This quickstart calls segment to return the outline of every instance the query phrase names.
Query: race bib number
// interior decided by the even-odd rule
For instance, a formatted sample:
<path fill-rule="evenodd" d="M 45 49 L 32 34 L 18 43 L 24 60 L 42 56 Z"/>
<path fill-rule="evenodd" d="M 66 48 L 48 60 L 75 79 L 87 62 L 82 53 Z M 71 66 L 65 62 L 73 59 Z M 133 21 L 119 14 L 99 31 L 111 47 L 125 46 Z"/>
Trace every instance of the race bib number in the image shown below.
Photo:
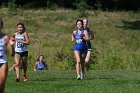
<path fill-rule="evenodd" d="M 23 43 L 17 43 L 17 48 L 19 48 L 23 47 Z"/>
<path fill-rule="evenodd" d="M 82 39 L 78 39 L 77 41 L 76 39 L 76 43 L 81 44 L 82 43 Z"/>

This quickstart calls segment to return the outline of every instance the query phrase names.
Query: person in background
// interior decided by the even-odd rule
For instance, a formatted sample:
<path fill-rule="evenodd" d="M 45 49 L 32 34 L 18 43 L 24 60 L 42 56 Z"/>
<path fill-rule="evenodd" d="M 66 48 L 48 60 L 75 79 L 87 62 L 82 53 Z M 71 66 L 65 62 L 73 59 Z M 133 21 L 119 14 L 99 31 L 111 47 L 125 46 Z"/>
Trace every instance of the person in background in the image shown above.
<path fill-rule="evenodd" d="M 92 49 L 90 40 L 92 40 L 94 39 L 94 33 L 89 29 L 88 24 L 88 19 L 84 18 L 83 21 L 83 26 L 85 30 L 87 30 L 89 36 L 89 40 L 87 42 L 86 40 L 87 50 L 87 54 L 85 60 L 85 65 L 88 72 L 89 69 L 89 62 L 91 55 L 91 51 Z"/>
<path fill-rule="evenodd" d="M 46 69 L 47 71 L 48 68 L 46 63 L 44 59 L 44 56 L 42 55 L 40 55 L 38 59 L 37 60 L 37 61 L 34 66 L 34 70 L 35 72 L 38 71 Z"/>

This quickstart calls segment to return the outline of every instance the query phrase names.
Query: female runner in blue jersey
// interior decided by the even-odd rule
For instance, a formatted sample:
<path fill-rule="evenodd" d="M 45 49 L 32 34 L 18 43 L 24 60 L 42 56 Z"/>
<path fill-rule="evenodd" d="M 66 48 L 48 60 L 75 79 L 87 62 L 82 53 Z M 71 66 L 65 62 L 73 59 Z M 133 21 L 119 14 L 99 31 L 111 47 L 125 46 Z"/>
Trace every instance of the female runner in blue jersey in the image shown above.
<path fill-rule="evenodd" d="M 42 56 L 41 54 L 37 60 L 36 65 L 35 63 L 34 70 L 35 72 L 38 71 L 46 69 L 47 70 L 48 69 L 47 66 L 46 62 L 45 62 L 43 54 Z"/>
<path fill-rule="evenodd" d="M 84 63 L 87 50 L 86 43 L 87 40 L 89 40 L 88 32 L 87 31 L 83 29 L 83 21 L 81 20 L 77 20 L 76 22 L 77 30 L 73 31 L 72 37 L 72 41 L 76 40 L 74 41 L 76 41 L 73 51 L 74 49 L 74 52 L 76 60 L 76 68 L 77 76 L 77 80 L 84 79 L 84 72 L 85 74 L 84 67 Z M 81 76 L 80 74 L 81 71 Z"/>
<path fill-rule="evenodd" d="M 2 19 L 0 19 L 0 93 L 4 93 L 4 89 L 6 81 L 7 76 L 8 66 L 6 55 L 5 51 L 6 49 L 5 50 L 6 46 L 7 45 L 10 51 L 11 56 L 15 56 L 14 55 L 13 49 L 10 43 L 9 42 L 9 38 L 6 34 L 2 33 L 3 23 Z"/>
<path fill-rule="evenodd" d="M 16 82 L 19 82 L 20 80 L 20 74 L 19 76 L 20 72 L 19 74 L 20 70 L 20 61 L 22 60 L 23 69 L 24 73 L 24 77 L 23 77 L 25 82 L 26 81 L 28 80 L 27 77 L 26 73 L 27 69 L 28 54 L 28 49 L 27 45 L 29 45 L 29 38 L 28 33 L 24 30 L 26 30 L 24 24 L 22 23 L 18 23 L 17 26 L 17 31 L 18 32 L 14 33 L 12 37 L 14 38 L 15 42 L 15 62 L 16 66 L 15 64 L 16 74 Z"/>

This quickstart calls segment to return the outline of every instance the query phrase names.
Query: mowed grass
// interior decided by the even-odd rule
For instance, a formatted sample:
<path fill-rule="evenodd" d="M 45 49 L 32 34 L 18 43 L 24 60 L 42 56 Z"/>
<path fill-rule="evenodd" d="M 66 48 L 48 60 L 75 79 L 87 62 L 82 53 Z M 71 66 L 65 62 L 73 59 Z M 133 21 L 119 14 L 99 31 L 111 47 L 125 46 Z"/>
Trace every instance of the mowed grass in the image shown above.
<path fill-rule="evenodd" d="M 23 82 L 23 81 L 21 76 L 21 82 L 15 82 L 15 77 L 14 72 L 10 72 L 8 75 L 5 91 L 7 93 L 140 93 L 140 71 L 130 71 L 118 70 L 102 71 L 100 70 L 87 72 L 85 80 L 76 80 L 75 70 L 71 70 L 63 71 L 64 70 L 58 71 L 51 70 L 49 71 L 44 71 L 37 73 L 32 72 L 28 73 L 29 80 L 27 81 L 29 82 Z"/>

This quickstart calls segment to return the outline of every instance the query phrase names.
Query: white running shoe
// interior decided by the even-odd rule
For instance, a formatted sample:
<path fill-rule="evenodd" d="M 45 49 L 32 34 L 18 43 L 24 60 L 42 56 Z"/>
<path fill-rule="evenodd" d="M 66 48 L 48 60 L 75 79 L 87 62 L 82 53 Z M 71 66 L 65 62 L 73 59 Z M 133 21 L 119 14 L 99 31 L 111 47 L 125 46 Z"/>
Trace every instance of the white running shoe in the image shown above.
<path fill-rule="evenodd" d="M 77 80 L 80 80 L 81 79 L 79 74 L 77 77 Z"/>
<path fill-rule="evenodd" d="M 83 80 L 85 76 L 83 75 L 85 74 L 81 73 L 81 80 Z"/>

